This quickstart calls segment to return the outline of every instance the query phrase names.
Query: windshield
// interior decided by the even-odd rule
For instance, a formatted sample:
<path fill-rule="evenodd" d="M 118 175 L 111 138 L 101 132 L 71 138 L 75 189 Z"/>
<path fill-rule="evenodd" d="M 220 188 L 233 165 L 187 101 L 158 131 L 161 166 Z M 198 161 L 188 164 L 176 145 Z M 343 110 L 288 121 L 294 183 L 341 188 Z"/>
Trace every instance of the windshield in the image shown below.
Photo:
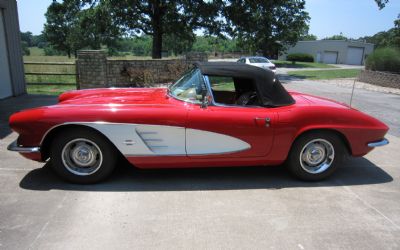
<path fill-rule="evenodd" d="M 269 63 L 269 60 L 266 58 L 259 57 L 255 58 L 249 58 L 250 63 Z"/>
<path fill-rule="evenodd" d="M 186 73 L 171 86 L 170 85 L 169 91 L 170 95 L 180 100 L 196 103 L 201 103 L 202 99 L 202 91 L 205 87 L 200 70 L 195 68 Z"/>

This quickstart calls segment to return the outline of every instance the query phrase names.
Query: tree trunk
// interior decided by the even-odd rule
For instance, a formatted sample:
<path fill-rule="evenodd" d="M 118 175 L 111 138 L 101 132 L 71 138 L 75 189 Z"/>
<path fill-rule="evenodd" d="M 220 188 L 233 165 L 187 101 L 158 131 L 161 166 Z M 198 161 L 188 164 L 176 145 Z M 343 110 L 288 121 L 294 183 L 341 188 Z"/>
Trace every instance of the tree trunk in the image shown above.
<path fill-rule="evenodd" d="M 152 58 L 155 59 L 160 59 L 162 56 L 162 33 L 160 30 L 154 29 L 153 37 L 152 54 Z"/>
<path fill-rule="evenodd" d="M 154 5 L 153 6 L 153 15 L 152 19 L 153 33 L 152 55 L 153 60 L 154 59 L 160 59 L 162 56 L 162 37 L 163 33 L 162 26 L 162 10 L 159 1 L 155 1 Z"/>

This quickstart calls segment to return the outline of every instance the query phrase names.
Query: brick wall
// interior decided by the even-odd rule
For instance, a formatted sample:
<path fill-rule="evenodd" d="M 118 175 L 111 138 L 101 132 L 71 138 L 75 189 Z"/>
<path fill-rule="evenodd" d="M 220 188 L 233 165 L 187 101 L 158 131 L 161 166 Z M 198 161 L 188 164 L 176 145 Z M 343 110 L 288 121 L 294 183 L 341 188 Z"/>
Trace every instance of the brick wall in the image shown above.
<path fill-rule="evenodd" d="M 385 87 L 400 88 L 400 74 L 394 74 L 385 72 L 366 70 L 362 70 L 358 78 L 359 81 L 376 85 Z"/>
<path fill-rule="evenodd" d="M 180 75 L 190 68 L 195 61 L 208 61 L 206 53 L 190 53 L 185 58 L 179 59 L 144 60 L 119 60 L 107 59 L 105 51 L 78 51 L 77 67 L 79 87 L 82 89 L 89 88 L 114 87 L 150 87 L 162 83 L 166 83 L 178 79 Z"/>

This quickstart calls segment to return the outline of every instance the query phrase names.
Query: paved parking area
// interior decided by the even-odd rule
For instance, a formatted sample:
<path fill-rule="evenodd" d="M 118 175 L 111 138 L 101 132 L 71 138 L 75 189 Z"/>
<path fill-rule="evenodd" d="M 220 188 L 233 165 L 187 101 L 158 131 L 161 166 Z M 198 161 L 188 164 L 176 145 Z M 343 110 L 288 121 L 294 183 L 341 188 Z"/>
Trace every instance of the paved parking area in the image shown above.
<path fill-rule="evenodd" d="M 371 115 L 385 122 L 390 128 L 389 133 L 400 137 L 400 94 L 383 93 L 357 88 L 354 91 L 352 103 L 352 107 Z M 332 99 L 347 104 L 351 103 L 350 102 L 352 90 L 352 86 L 336 84 L 334 80 L 329 83 L 321 81 L 293 80 L 284 76 L 278 76 L 283 79 L 282 81 L 284 86 L 288 89 L 294 91 L 316 95 Z M 355 82 L 357 84 L 363 84 Z"/>
<path fill-rule="evenodd" d="M 162 170 L 142 171 L 122 164 L 109 180 L 103 183 L 89 186 L 68 184 L 59 180 L 46 165 L 29 161 L 5 149 L 8 143 L 16 138 L 16 134 L 6 134 L 0 141 L 0 249 L 202 249 L 400 249 L 400 157 L 398 153 L 400 140 L 396 132 L 388 135 L 391 144 L 383 148 L 379 148 L 363 158 L 351 159 L 342 166 L 333 177 L 326 181 L 314 183 L 303 182 L 292 179 L 282 167 L 262 168 L 258 167 L 214 169 Z M 322 87 L 310 84 L 302 86 L 292 82 L 293 87 L 320 94 Z M 385 106 L 369 104 L 361 108 L 375 114 L 384 113 Z M 381 93 L 368 93 L 378 99 L 387 97 Z M 394 119 L 391 129 L 399 125 Z M 343 95 L 339 93 L 331 95 L 338 98 Z M 394 109 L 389 112 L 398 112 Z"/>

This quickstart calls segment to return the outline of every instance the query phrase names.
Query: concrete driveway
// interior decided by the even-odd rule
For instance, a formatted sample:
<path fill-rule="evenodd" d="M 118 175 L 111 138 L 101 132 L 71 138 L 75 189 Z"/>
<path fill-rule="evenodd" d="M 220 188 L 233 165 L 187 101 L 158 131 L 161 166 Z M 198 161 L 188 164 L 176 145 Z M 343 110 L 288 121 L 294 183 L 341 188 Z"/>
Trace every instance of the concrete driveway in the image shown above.
<path fill-rule="evenodd" d="M 5 150 L 7 144 L 16 138 L 16 134 L 9 134 L 0 140 L 0 249 L 240 249 L 400 249 L 400 156 L 398 152 L 400 141 L 395 132 L 387 135 L 391 143 L 386 147 L 377 149 L 365 157 L 349 160 L 329 180 L 313 183 L 302 182 L 292 179 L 282 167 L 261 168 L 257 167 L 240 168 L 142 171 L 122 164 L 109 180 L 101 184 L 85 186 L 69 184 L 59 180 L 46 165 L 26 160 L 16 154 Z M 291 83 L 294 88 L 322 93 L 321 86 Z M 376 114 L 386 112 L 385 106 L 371 104 L 363 106 L 367 112 Z M 386 94 L 371 92 L 374 100 L 388 98 Z M 391 128 L 398 126 L 395 120 Z M 0 101 L 0 110 L 5 104 Z M 334 97 L 342 96 L 339 91 Z M 399 112 L 395 108 L 389 112 Z"/>

